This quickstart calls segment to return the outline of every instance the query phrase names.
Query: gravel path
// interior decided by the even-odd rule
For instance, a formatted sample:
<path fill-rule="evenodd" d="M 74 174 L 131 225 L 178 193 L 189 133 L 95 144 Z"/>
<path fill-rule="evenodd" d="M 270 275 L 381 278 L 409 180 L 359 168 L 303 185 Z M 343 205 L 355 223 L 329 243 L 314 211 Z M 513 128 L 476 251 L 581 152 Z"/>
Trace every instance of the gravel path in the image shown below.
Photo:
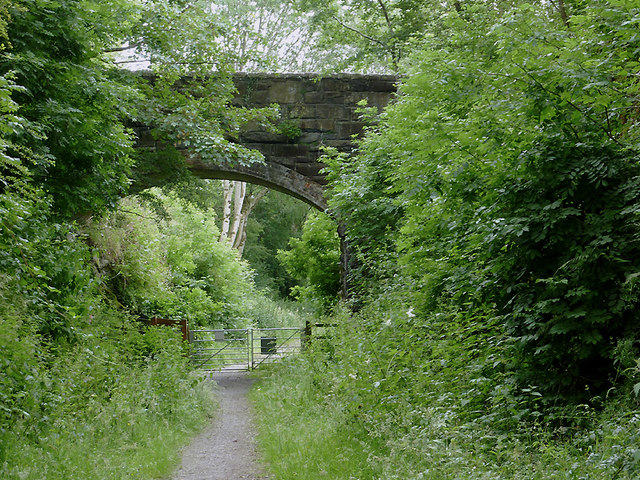
<path fill-rule="evenodd" d="M 214 423 L 203 431 L 183 452 L 182 466 L 174 473 L 173 480 L 265 480 L 271 478 L 260 465 L 255 440 L 256 435 L 251 416 L 252 412 L 246 395 L 253 381 L 245 372 L 234 372 L 232 373 L 215 373 L 213 378 L 219 386 L 218 392 L 220 410 Z"/>

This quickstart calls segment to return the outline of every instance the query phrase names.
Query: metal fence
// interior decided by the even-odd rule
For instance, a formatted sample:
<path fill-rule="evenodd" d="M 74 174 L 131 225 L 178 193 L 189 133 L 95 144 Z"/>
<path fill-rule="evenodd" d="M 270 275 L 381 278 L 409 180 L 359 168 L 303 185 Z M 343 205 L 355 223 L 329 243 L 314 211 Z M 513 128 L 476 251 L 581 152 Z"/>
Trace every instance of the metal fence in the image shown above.
<path fill-rule="evenodd" d="M 192 351 L 191 358 L 194 366 L 199 369 L 228 371 L 241 370 L 251 370 L 264 363 L 269 363 L 293 353 L 301 351 L 304 340 L 304 328 L 250 328 L 248 329 L 229 329 L 191 330 L 192 344 Z"/>

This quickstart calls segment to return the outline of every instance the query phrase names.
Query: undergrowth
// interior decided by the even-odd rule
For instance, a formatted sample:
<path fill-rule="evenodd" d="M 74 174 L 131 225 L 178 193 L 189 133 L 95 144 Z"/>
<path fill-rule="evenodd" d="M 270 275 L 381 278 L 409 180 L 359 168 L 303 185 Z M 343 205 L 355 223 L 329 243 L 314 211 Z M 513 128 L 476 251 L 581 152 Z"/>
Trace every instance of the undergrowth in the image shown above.
<path fill-rule="evenodd" d="M 34 326 L 29 324 L 24 303 L 13 292 L 6 276 L 0 284 L 0 348 L 3 374 L 0 379 L 0 479 L 60 479 L 147 479 L 168 475 L 179 461 L 178 450 L 211 416 L 215 405 L 209 388 L 190 369 L 178 332 L 164 328 L 144 328 L 123 314 L 104 307 L 85 319 L 78 319 L 74 327 L 74 339 L 64 343 L 53 343 L 35 334 Z"/>
<path fill-rule="evenodd" d="M 263 371 L 252 396 L 259 414 L 259 439 L 265 457 L 278 480 L 301 479 L 464 479 L 632 479 L 640 476 L 640 410 L 631 386 L 637 370 L 625 372 L 630 378 L 601 398 L 593 398 L 590 405 L 547 405 L 535 386 L 521 387 L 513 379 L 509 363 L 511 345 L 483 313 L 438 315 L 418 325 L 411 309 L 396 307 L 384 300 L 356 315 L 338 314 L 338 326 L 329 340 L 316 342 L 302 355 Z"/>

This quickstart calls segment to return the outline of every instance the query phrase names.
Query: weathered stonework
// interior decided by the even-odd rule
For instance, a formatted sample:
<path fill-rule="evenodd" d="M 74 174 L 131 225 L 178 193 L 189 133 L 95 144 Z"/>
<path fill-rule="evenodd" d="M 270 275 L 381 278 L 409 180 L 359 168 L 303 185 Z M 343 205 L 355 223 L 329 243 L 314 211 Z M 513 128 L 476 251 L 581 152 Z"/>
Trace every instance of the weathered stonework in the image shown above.
<path fill-rule="evenodd" d="M 259 184 L 290 194 L 322 210 L 326 210 L 326 202 L 323 196 L 323 186 L 327 184 L 324 175 L 320 172 L 324 165 L 318 161 L 323 146 L 332 146 L 343 152 L 349 152 L 352 147 L 352 136 L 361 134 L 364 126 L 356 112 L 359 100 L 367 100 L 368 105 L 381 109 L 387 105 L 396 90 L 397 77 L 376 75 L 339 75 L 322 77 L 312 74 L 238 74 L 233 77 L 238 93 L 233 102 L 235 106 L 261 107 L 279 103 L 282 120 L 300 130 L 301 135 L 293 139 L 281 134 L 274 134 L 258 128 L 250 128 L 240 133 L 240 140 L 243 145 L 260 151 L 265 156 L 266 164 L 247 167 L 208 164 L 187 155 L 187 162 L 194 174 L 204 178 L 230 179 L 241 180 Z"/>

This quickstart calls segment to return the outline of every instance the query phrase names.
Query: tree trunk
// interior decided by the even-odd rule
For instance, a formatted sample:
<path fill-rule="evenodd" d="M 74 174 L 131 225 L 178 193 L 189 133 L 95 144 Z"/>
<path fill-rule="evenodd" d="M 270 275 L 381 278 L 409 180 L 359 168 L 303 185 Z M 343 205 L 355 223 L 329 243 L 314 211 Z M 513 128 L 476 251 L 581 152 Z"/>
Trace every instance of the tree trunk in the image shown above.
<path fill-rule="evenodd" d="M 240 223 L 235 239 L 232 246 L 237 249 L 241 257 L 242 256 L 246 241 L 246 228 L 249 216 L 260 200 L 265 196 L 268 191 L 268 188 L 262 188 L 256 193 L 249 196 L 243 204 Z"/>
<path fill-rule="evenodd" d="M 228 241 L 242 255 L 246 242 L 246 228 L 249 216 L 260 200 L 268 193 L 268 189 L 263 188 L 252 194 L 247 199 L 247 187 L 246 183 L 238 181 L 231 182 L 226 180 L 223 183 L 223 215 L 221 232 L 219 242 Z"/>
<path fill-rule="evenodd" d="M 569 18 L 566 7 L 564 1 L 565 0 L 557 0 L 557 7 L 561 16 L 563 23 L 565 27 L 569 28 Z"/>
<path fill-rule="evenodd" d="M 231 214 L 231 207 L 233 191 L 233 186 L 229 180 L 223 180 L 223 206 L 222 223 L 219 241 L 220 242 L 226 241 L 228 239 L 230 226 Z"/>
<path fill-rule="evenodd" d="M 234 192 L 233 197 L 233 221 L 231 225 L 229 238 L 232 245 L 235 245 L 242 218 L 242 211 L 246 193 L 246 183 L 234 180 L 233 185 Z"/>

